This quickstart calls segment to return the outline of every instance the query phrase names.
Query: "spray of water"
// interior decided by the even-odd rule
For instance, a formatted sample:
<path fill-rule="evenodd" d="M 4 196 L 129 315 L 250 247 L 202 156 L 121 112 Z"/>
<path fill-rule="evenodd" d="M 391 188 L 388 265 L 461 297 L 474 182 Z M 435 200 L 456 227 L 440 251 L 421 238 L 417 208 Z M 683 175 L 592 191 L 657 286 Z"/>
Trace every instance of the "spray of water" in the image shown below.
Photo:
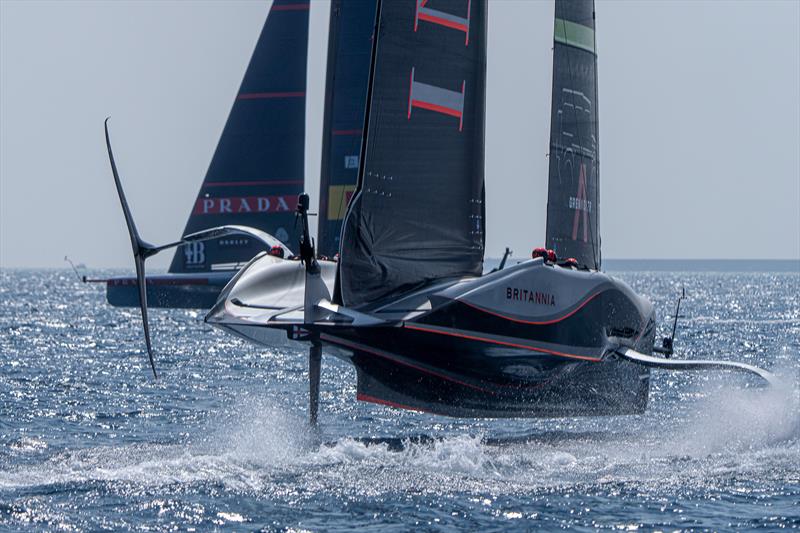
<path fill-rule="evenodd" d="M 653 421 L 653 412 L 637 420 L 643 427 L 621 435 L 614 433 L 622 426 L 619 420 L 608 419 L 608 432 L 602 431 L 603 420 L 590 423 L 602 430 L 591 434 L 578 433 L 572 438 L 547 439 L 547 432 L 529 442 L 489 446 L 485 435 L 446 434 L 424 442 L 406 441 L 402 447 L 372 444 L 351 436 L 330 440 L 308 429 L 304 414 L 260 397 L 244 396 L 210 421 L 206 439 L 194 443 L 166 445 L 144 444 L 112 448 L 94 448 L 57 454 L 42 464 L 24 466 L 0 474 L 0 488 L 92 481 L 120 481 L 142 486 L 159 486 L 175 483 L 221 483 L 232 490 L 252 492 L 270 491 L 282 479 L 298 475 L 309 490 L 351 490 L 380 493 L 399 490 L 449 491 L 473 488 L 482 492 L 493 483 L 511 484 L 529 489 L 560 485 L 618 482 L 686 483 L 699 464 L 735 461 L 740 467 L 748 453 L 754 463 L 765 449 L 786 449 L 795 454 L 800 437 L 800 367 L 796 358 L 786 356 L 787 367 L 779 371 L 781 383 L 771 388 L 745 388 L 734 378 L 706 382 L 696 393 L 683 396 L 693 403 L 682 417 L 671 415 L 653 426 L 641 422 Z"/>

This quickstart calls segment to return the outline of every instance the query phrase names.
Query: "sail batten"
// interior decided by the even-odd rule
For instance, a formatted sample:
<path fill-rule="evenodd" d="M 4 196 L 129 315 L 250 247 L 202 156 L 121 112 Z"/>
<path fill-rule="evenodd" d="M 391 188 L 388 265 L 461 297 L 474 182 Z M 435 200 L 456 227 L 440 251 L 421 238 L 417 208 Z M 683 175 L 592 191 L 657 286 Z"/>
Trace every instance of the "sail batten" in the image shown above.
<path fill-rule="evenodd" d="M 366 149 L 361 162 L 359 183 L 344 221 L 336 301 L 355 307 L 438 279 L 482 274 L 484 243 L 484 127 L 486 51 L 486 0 L 416 0 L 412 2 L 389 1 L 381 3 L 367 120 Z"/>
<path fill-rule="evenodd" d="M 303 191 L 305 128 L 306 79 L 309 2 L 298 0 L 274 0 L 261 32 L 202 185 L 191 211 L 184 235 L 222 225 L 241 225 L 263 230 L 289 245 L 297 241 L 297 231 L 294 226 L 294 213 L 298 194 Z M 174 273 L 203 272 L 231 269 L 247 261 L 264 249 L 264 244 L 244 235 L 186 244 L 177 249 L 169 270 Z"/>
<path fill-rule="evenodd" d="M 552 101 L 546 241 L 547 247 L 554 249 L 560 258 L 575 258 L 580 266 L 594 269 L 601 269 L 599 226 L 599 166 L 598 149 L 597 70 L 594 10 L 594 0 L 555 0 Z"/>

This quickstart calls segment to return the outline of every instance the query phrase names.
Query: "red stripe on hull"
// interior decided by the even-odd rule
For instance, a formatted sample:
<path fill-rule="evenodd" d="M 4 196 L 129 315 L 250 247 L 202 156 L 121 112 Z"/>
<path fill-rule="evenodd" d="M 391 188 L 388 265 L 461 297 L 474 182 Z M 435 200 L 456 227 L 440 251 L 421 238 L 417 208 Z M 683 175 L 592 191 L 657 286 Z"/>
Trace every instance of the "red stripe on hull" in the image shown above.
<path fill-rule="evenodd" d="M 323 334 L 321 336 L 322 340 L 350 348 L 356 350 L 363 351 L 408 367 L 429 375 L 467 387 L 479 391 L 494 394 L 494 392 L 483 388 L 422 367 L 402 360 L 383 351 L 356 343 L 343 340 L 337 337 L 333 337 Z"/>
<path fill-rule="evenodd" d="M 387 400 L 375 397 L 361 393 L 357 393 L 357 400 L 367 402 L 398 408 L 411 411 L 415 411 L 428 413 L 432 413 L 432 411 L 428 411 L 424 409 L 405 405 Z"/>
<path fill-rule="evenodd" d="M 406 323 L 404 327 L 414 330 L 472 340 L 489 343 L 524 349 L 531 351 L 539 352 L 562 357 L 598 362 L 601 361 L 601 358 L 574 354 L 569 354 L 546 349 L 534 347 L 526 345 L 497 340 L 453 332 L 443 331 L 419 326 Z"/>

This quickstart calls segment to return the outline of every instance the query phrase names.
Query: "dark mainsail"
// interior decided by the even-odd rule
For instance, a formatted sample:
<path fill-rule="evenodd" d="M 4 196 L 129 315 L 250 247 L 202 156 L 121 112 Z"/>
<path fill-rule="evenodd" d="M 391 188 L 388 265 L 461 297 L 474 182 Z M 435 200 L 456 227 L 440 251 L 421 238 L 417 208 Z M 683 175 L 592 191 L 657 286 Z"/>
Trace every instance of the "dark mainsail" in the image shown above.
<path fill-rule="evenodd" d="M 318 253 L 330 257 L 339 252 L 341 229 L 349 200 L 355 190 L 357 180 L 367 88 L 376 4 L 375 0 L 331 0 L 325 111 L 323 129 L 322 164 L 320 183 L 320 212 L 318 236 Z"/>
<path fill-rule="evenodd" d="M 482 273 L 484 242 L 484 126 L 486 54 L 486 0 L 390 0 L 379 3 L 378 34 L 374 53 L 368 106 L 366 147 L 359 171 L 357 189 L 345 219 L 338 280 L 335 300 L 352 307 L 437 279 Z"/>
<path fill-rule="evenodd" d="M 599 168 L 598 151 L 597 70 L 595 42 L 594 0 L 555 0 L 553 83 L 549 169 L 549 185 L 546 236 L 547 247 L 554 249 L 560 258 L 574 257 L 580 265 L 595 269 L 601 266 L 600 243 L 598 221 L 598 174 Z"/>
<path fill-rule="evenodd" d="M 245 225 L 266 231 L 289 245 L 297 241 L 297 230 L 294 225 L 294 211 L 299 193 L 303 191 L 304 171 L 306 76 L 309 0 L 274 0 L 183 234 L 226 224 Z M 177 273 L 235 269 L 265 248 L 263 244 L 247 237 L 227 237 L 183 246 L 177 249 L 169 270 Z"/>

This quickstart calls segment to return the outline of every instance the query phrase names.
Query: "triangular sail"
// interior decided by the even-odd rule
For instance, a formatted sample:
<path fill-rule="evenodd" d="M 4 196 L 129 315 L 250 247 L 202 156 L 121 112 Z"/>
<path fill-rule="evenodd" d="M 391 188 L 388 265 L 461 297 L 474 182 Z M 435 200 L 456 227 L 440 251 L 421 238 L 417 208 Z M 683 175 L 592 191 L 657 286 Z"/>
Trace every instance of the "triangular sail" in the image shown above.
<path fill-rule="evenodd" d="M 359 183 L 345 219 L 336 300 L 348 306 L 357 306 L 442 278 L 482 274 L 484 239 L 484 131 L 486 46 L 486 0 L 388 0 L 379 3 L 379 20 L 368 106 L 366 147 L 359 171 Z"/>
<path fill-rule="evenodd" d="M 325 109 L 323 129 L 322 162 L 320 185 L 320 211 L 317 248 L 319 254 L 330 257 L 339 252 L 341 229 L 349 201 L 355 190 L 357 180 L 367 88 L 376 4 L 374 0 L 351 1 L 341 0 L 331 0 Z"/>
<path fill-rule="evenodd" d="M 552 110 L 549 161 L 549 183 L 546 238 L 547 247 L 554 249 L 560 258 L 575 258 L 581 266 L 597 270 L 601 266 L 600 243 L 598 222 L 599 196 L 598 124 L 594 4 L 593 0 L 555 0 L 555 9 Z"/>
<path fill-rule="evenodd" d="M 297 230 L 294 225 L 294 211 L 299 193 L 303 191 L 304 171 L 306 76 L 309 0 L 274 0 L 183 234 L 227 224 L 250 226 L 264 231 L 289 244 L 297 242 Z M 226 237 L 220 239 L 181 246 L 177 250 L 170 267 L 170 272 L 201 272 L 236 269 L 265 248 L 263 244 L 249 237 Z"/>

